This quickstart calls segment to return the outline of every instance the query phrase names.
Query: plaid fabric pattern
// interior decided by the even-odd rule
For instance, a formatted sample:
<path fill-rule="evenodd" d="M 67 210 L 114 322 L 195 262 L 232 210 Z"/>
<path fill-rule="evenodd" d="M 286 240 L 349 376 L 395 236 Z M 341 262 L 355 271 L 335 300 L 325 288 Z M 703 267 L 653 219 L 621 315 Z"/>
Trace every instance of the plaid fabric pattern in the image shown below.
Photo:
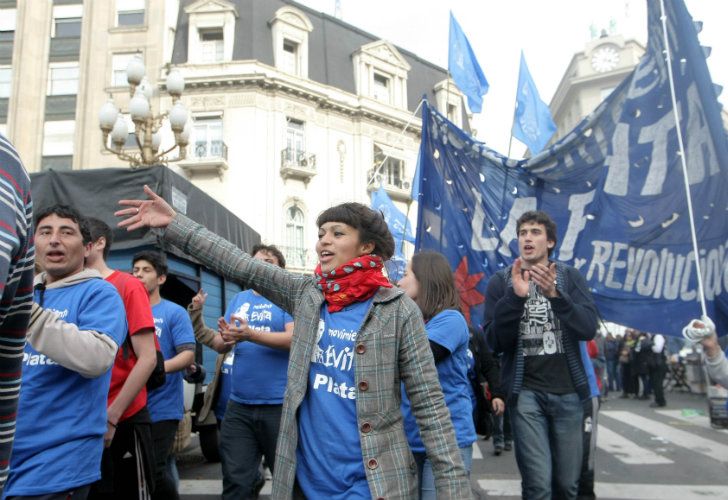
<path fill-rule="evenodd" d="M 355 375 L 357 387 L 357 417 L 363 454 L 362 458 L 372 498 L 409 499 L 417 496 L 416 467 L 404 433 L 400 405 L 400 384 L 404 383 L 435 473 L 438 499 L 472 499 L 470 483 L 462 463 L 453 428 L 440 386 L 421 315 L 416 305 L 397 288 L 381 288 L 376 296 L 356 340 Z M 312 276 L 297 275 L 272 265 L 255 260 L 231 244 L 179 213 L 164 233 L 164 239 L 218 273 L 246 288 L 252 288 L 294 316 L 294 329 L 275 465 L 272 499 L 290 499 L 294 490 L 298 434 L 297 411 L 306 393 L 309 372 L 323 298 Z"/>

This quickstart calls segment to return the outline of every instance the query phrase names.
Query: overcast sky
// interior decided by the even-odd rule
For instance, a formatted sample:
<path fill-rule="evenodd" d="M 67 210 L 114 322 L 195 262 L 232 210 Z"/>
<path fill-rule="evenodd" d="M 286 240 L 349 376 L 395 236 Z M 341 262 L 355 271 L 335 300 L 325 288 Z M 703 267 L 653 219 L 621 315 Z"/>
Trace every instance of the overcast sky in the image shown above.
<path fill-rule="evenodd" d="M 449 11 L 452 10 L 469 39 L 490 86 L 481 114 L 476 116 L 474 124 L 478 138 L 503 154 L 507 154 L 518 73 L 520 50 L 524 51 L 529 68 L 544 101 L 550 101 L 574 53 L 581 51 L 591 38 L 590 25 L 599 30 L 608 28 L 612 19 L 616 22 L 617 32 L 646 44 L 646 0 L 340 0 L 342 20 L 389 41 L 445 68 L 447 64 Z M 728 0 L 685 0 L 693 19 L 703 21 L 703 31 L 699 36 L 701 43 L 713 49 L 708 61 L 713 81 L 726 88 L 719 100 L 728 108 L 728 34 L 725 26 L 728 19 Z M 311 8 L 333 15 L 336 0 L 297 0 Z M 520 156 L 525 148 L 514 146 L 511 156 Z"/>

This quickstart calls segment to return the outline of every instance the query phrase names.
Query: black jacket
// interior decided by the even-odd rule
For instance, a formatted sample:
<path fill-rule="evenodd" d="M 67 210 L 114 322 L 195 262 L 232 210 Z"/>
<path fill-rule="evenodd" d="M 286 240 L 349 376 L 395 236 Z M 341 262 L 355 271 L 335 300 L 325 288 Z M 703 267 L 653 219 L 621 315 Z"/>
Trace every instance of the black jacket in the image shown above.
<path fill-rule="evenodd" d="M 518 397 L 523 380 L 524 360 L 519 333 L 519 325 L 523 315 L 526 298 L 517 296 L 512 288 L 511 275 L 511 266 L 490 278 L 487 288 L 485 306 L 485 329 L 487 342 L 494 352 L 502 354 L 501 384 L 510 401 Z M 561 323 L 563 335 L 562 340 L 572 381 L 581 399 L 586 401 L 590 396 L 589 385 L 581 358 L 578 341 L 587 341 L 593 339 L 597 330 L 597 310 L 584 279 L 577 269 L 557 261 L 557 289 L 560 296 L 549 299 L 552 310 Z"/>

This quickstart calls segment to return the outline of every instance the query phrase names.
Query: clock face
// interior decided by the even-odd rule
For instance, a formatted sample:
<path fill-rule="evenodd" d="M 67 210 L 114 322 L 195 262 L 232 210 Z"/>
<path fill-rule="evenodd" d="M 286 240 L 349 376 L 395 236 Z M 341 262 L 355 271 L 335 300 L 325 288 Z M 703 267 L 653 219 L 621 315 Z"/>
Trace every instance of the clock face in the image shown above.
<path fill-rule="evenodd" d="M 595 50 L 592 55 L 591 64 L 595 71 L 600 72 L 606 72 L 615 69 L 619 61 L 619 55 L 616 49 L 611 46 L 604 46 Z"/>

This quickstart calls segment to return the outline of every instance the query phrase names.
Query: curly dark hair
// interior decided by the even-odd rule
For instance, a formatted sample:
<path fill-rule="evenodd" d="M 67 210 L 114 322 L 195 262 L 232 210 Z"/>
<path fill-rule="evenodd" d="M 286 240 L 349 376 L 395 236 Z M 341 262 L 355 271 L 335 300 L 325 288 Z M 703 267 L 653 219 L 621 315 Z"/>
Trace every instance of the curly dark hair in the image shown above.
<path fill-rule="evenodd" d="M 395 249 L 395 244 L 386 222 L 381 212 L 376 211 L 360 203 L 348 202 L 327 209 L 320 214 L 316 221 L 318 228 L 328 222 L 337 222 L 344 223 L 358 230 L 360 242 L 364 244 L 369 243 L 374 243 L 374 254 L 379 255 L 385 262 L 393 256 Z"/>

